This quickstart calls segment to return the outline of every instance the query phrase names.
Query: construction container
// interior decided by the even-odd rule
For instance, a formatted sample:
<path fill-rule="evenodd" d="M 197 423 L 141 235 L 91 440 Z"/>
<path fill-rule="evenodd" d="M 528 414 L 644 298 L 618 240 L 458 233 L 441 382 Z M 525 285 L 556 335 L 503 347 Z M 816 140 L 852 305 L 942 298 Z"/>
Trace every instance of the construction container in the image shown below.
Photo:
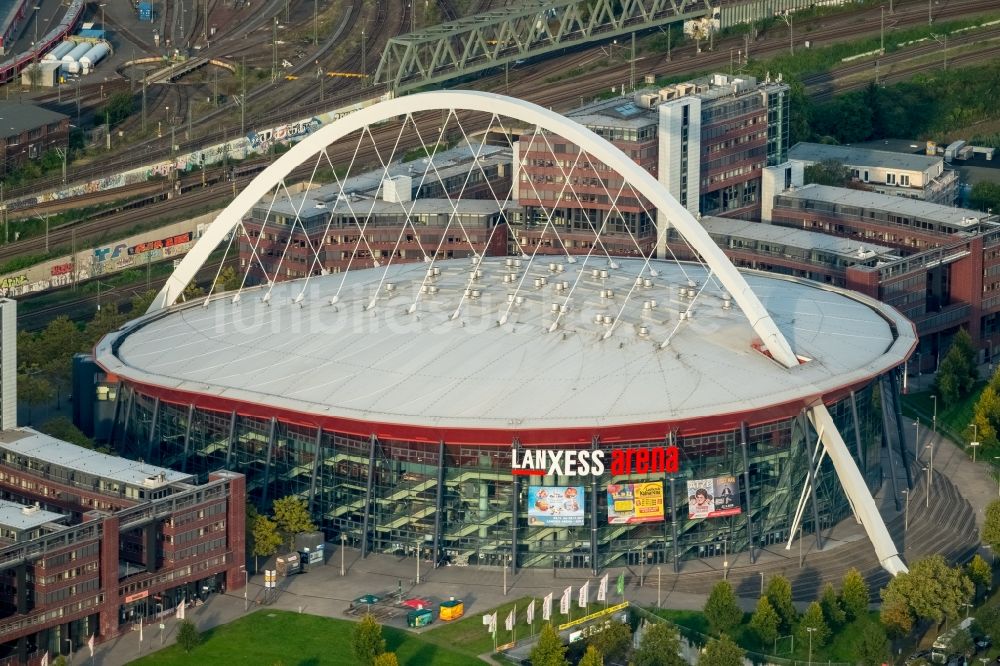
<path fill-rule="evenodd" d="M 103 42 L 93 46 L 84 56 L 78 59 L 83 74 L 87 74 L 94 69 L 98 62 L 110 54 L 110 48 L 108 44 Z"/>
<path fill-rule="evenodd" d="M 59 44 L 43 56 L 42 61 L 60 61 L 62 57 L 72 51 L 76 45 L 73 41 L 65 40 Z"/>

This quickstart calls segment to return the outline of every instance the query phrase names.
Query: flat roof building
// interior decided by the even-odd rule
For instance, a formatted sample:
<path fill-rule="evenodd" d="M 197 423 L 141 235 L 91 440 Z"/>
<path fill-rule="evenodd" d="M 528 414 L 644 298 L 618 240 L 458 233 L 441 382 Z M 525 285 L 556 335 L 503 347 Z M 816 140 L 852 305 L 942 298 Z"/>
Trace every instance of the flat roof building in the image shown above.
<path fill-rule="evenodd" d="M 178 606 L 215 591 L 240 588 L 245 582 L 241 567 L 245 558 L 245 481 L 243 475 L 225 471 L 207 471 L 205 484 L 188 474 L 83 448 L 24 427 L 0 431 L 0 644 L 0 664 L 38 664 L 45 652 L 53 656 L 82 648 L 92 636 L 99 643 L 132 628 L 133 623 L 172 615 Z"/>
<path fill-rule="evenodd" d="M 942 157 L 888 151 L 852 146 L 843 146 L 801 142 L 792 147 L 788 154 L 789 161 L 800 163 L 805 166 L 826 162 L 834 162 L 846 166 L 850 171 L 852 179 L 877 193 L 922 200 L 945 205 L 953 205 L 957 199 L 958 187 L 957 171 L 945 168 Z"/>

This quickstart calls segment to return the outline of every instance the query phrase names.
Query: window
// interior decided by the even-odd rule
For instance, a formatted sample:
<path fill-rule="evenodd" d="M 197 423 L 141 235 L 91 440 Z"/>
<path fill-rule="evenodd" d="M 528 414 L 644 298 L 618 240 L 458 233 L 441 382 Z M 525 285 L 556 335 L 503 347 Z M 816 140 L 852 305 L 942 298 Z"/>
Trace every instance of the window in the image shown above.
<path fill-rule="evenodd" d="M 909 186 L 910 184 L 910 179 L 909 175 L 901 174 L 900 177 L 899 182 L 901 186 Z"/>
<path fill-rule="evenodd" d="M 868 170 L 864 170 L 862 176 L 863 174 L 863 181 L 868 183 L 869 179 L 869 174 Z"/>
<path fill-rule="evenodd" d="M 890 185 L 892 185 L 896 184 L 896 174 L 892 173 L 887 173 L 886 178 L 886 183 Z"/>

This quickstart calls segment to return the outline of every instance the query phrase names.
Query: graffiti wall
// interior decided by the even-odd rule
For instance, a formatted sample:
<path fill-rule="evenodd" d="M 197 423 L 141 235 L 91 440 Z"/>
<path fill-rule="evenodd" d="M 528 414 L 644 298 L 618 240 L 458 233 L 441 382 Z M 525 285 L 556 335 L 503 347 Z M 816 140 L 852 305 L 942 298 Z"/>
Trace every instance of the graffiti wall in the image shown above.
<path fill-rule="evenodd" d="M 366 100 L 311 117 L 257 131 L 252 131 L 246 136 L 178 156 L 172 160 L 166 160 L 62 189 L 9 200 L 5 202 L 9 210 L 20 210 L 44 203 L 113 189 L 147 181 L 154 178 L 171 178 L 174 171 L 185 172 L 198 168 L 223 162 L 226 158 L 240 160 L 254 154 L 266 153 L 276 144 L 290 145 L 299 141 L 326 124 L 338 118 L 362 109 L 389 98 L 388 93 L 380 97 Z"/>
<path fill-rule="evenodd" d="M 28 269 L 0 277 L 0 296 L 14 297 L 69 285 L 95 277 L 134 268 L 144 268 L 146 265 L 182 256 L 190 249 L 206 227 L 213 221 L 217 213 L 213 212 L 189 220 L 176 223 L 155 230 L 132 236 L 116 242 L 84 250 L 39 264 Z"/>

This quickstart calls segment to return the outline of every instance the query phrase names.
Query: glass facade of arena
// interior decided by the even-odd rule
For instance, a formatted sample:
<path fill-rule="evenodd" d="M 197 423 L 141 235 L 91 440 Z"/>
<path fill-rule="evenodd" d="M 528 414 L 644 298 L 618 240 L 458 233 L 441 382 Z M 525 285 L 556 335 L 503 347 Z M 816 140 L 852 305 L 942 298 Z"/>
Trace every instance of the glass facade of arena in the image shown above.
<path fill-rule="evenodd" d="M 666 434 L 661 441 L 596 446 L 609 452 L 618 447 L 677 445 L 681 463 L 677 475 L 652 474 L 612 477 L 609 471 L 592 483 L 589 477 L 513 477 L 511 448 L 505 447 L 395 441 L 344 435 L 321 428 L 163 402 L 128 387 L 121 391 L 114 440 L 123 454 L 204 477 L 224 467 L 247 475 L 247 500 L 269 510 L 272 499 L 293 495 L 306 499 L 316 522 L 334 543 L 344 535 L 349 544 L 371 552 L 413 556 L 472 565 L 501 565 L 516 551 L 516 567 L 599 568 L 624 565 L 670 563 L 740 551 L 787 541 L 801 495 L 808 494 L 802 521 L 805 535 L 830 526 L 847 517 L 851 510 L 828 457 L 822 457 L 815 489 L 806 492 L 808 460 L 817 455 L 818 437 L 804 415 L 691 437 Z M 883 438 L 883 405 L 877 381 L 829 406 L 840 432 L 873 491 L 881 484 L 882 441 L 896 442 L 895 432 Z M 666 520 L 632 525 L 608 525 L 608 483 L 663 482 Z M 529 526 L 527 512 L 529 485 L 584 486 L 584 525 L 576 527 Z M 734 476 L 741 514 L 720 518 L 688 519 L 687 480 Z"/>

